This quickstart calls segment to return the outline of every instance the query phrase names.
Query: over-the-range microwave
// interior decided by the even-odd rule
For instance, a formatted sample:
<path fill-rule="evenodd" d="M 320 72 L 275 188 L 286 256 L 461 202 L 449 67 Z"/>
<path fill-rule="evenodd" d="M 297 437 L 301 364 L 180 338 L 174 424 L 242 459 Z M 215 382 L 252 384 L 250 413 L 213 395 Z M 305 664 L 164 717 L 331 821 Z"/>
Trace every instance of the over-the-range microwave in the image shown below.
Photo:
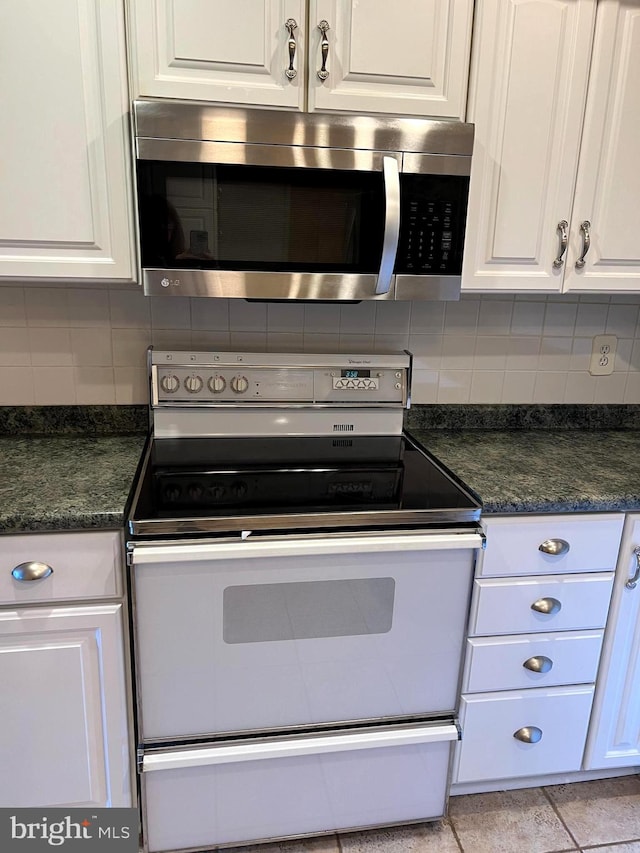
<path fill-rule="evenodd" d="M 474 131 L 473 124 L 408 118 L 293 113 L 173 102 L 139 101 L 134 103 L 140 243 L 144 292 L 149 295 L 226 297 L 265 300 L 405 300 L 452 299 L 459 298 L 469 179 Z"/>

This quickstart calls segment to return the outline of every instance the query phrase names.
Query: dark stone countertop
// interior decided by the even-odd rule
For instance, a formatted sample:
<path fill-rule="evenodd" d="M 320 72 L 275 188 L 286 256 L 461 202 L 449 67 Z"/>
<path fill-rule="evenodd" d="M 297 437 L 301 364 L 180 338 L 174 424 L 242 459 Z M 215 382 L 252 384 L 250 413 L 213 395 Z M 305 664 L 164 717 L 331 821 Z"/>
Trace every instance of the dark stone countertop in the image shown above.
<path fill-rule="evenodd" d="M 411 409 L 406 422 L 407 430 L 481 499 L 484 513 L 620 511 L 640 511 L 640 406 L 579 407 L 575 406 L 424 406 Z M 119 528 L 124 524 L 124 511 L 144 446 L 147 415 L 143 407 L 0 407 L 0 533 Z"/>
<path fill-rule="evenodd" d="M 44 436 L 21 435 L 14 437 L 0 436 L 0 533 L 11 533 L 92 529 L 115 529 L 123 526 L 125 507 L 145 442 L 145 434 L 128 435 L 83 435 Z"/>
<path fill-rule="evenodd" d="M 417 440 L 481 498 L 484 514 L 493 513 L 534 512 L 640 511 L 640 430 L 524 429 L 426 429 L 415 426 L 408 429 Z"/>
<path fill-rule="evenodd" d="M 142 453 L 148 428 L 148 411 L 146 406 L 10 406 L 0 407 L 0 534 L 121 528 L 124 523 L 124 511 Z"/>

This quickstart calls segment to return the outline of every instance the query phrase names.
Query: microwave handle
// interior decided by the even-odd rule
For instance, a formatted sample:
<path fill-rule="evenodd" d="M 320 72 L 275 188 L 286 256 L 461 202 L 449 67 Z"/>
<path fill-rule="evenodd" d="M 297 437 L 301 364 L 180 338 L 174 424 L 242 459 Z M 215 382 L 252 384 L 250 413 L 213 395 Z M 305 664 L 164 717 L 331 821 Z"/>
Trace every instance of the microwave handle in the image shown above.
<path fill-rule="evenodd" d="M 385 217 L 382 252 L 375 293 L 379 295 L 388 293 L 390 289 L 399 237 L 400 223 L 400 184 L 398 163 L 396 159 L 388 156 L 383 156 L 383 177 L 385 196 Z"/>

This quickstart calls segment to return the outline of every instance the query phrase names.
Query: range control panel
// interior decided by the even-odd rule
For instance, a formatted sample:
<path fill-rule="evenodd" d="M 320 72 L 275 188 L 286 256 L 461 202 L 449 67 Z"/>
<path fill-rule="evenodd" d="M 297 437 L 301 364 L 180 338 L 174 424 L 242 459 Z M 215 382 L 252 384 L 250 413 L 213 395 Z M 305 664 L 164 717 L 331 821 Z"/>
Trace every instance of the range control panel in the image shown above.
<path fill-rule="evenodd" d="M 236 353 L 164 352 L 151 350 L 151 386 L 153 406 L 167 406 L 232 405 L 281 403 L 318 404 L 362 403 L 370 406 L 378 404 L 405 406 L 408 402 L 411 358 L 408 353 L 370 356 L 349 355 Z"/>

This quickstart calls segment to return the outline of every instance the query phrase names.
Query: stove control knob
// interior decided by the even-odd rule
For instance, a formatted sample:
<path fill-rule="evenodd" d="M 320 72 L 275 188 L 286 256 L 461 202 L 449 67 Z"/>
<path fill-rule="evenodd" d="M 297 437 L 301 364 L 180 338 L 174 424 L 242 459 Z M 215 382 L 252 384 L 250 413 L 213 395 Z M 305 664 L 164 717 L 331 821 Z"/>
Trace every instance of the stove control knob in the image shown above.
<path fill-rule="evenodd" d="M 230 382 L 231 387 L 234 392 L 240 394 L 246 392 L 249 386 L 249 382 L 247 378 L 241 375 L 237 375 L 232 378 Z"/>
<path fill-rule="evenodd" d="M 203 381 L 200 376 L 195 374 L 191 374 L 185 378 L 184 383 L 186 390 L 190 393 L 198 393 L 202 389 L 203 385 Z"/>
<path fill-rule="evenodd" d="M 181 489 L 179 485 L 170 483 L 164 488 L 164 496 L 167 501 L 172 502 L 176 501 L 180 498 L 181 494 Z"/>
<path fill-rule="evenodd" d="M 201 500 L 204 494 L 204 490 L 200 484 L 196 483 L 193 483 L 188 486 L 188 494 L 190 499 L 196 501 Z"/>
<path fill-rule="evenodd" d="M 208 379 L 208 387 L 211 392 L 216 394 L 221 393 L 225 390 L 226 386 L 226 381 L 224 377 L 218 374 L 215 374 Z"/>
<path fill-rule="evenodd" d="M 167 393 L 173 393 L 177 391 L 179 387 L 180 383 L 178 377 L 172 374 L 167 374 L 162 377 L 160 381 L 160 386 L 163 391 Z"/>
<path fill-rule="evenodd" d="M 242 481 L 237 481 L 232 484 L 231 489 L 232 494 L 236 499 L 240 499 L 244 498 L 248 491 L 246 483 Z"/>

